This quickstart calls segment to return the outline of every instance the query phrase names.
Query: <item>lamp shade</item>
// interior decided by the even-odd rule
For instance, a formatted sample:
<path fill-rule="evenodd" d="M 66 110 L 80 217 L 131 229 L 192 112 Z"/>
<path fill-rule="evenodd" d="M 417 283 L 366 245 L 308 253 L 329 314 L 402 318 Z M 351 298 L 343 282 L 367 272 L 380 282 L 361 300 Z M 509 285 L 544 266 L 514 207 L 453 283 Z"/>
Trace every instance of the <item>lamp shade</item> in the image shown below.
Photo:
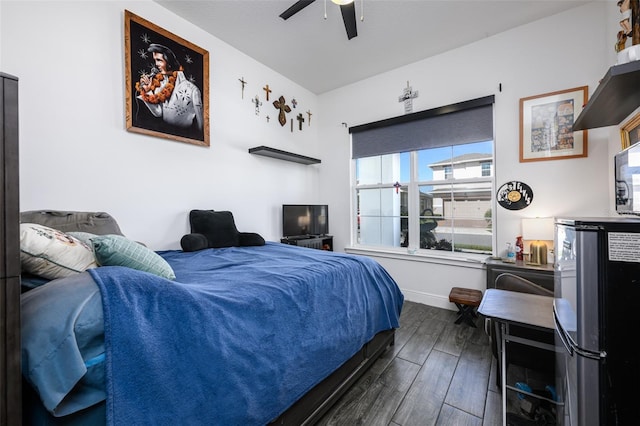
<path fill-rule="evenodd" d="M 524 240 L 539 240 L 550 241 L 554 240 L 554 222 L 553 218 L 522 218 L 522 236 Z"/>
<path fill-rule="evenodd" d="M 355 2 L 353 1 L 355 0 L 330 0 L 334 3 L 340 5 L 344 5 Z"/>

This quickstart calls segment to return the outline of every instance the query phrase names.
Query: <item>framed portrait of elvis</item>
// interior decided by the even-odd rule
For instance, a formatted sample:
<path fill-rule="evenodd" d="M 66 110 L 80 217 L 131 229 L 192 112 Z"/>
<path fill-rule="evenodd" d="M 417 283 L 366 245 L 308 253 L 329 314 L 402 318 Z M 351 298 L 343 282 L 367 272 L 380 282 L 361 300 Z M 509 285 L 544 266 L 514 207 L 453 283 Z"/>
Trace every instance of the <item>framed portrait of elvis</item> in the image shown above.
<path fill-rule="evenodd" d="M 209 146 L 209 52 L 126 10 L 125 11 L 125 78 L 126 126 L 128 131 L 146 134 L 202 146 Z"/>

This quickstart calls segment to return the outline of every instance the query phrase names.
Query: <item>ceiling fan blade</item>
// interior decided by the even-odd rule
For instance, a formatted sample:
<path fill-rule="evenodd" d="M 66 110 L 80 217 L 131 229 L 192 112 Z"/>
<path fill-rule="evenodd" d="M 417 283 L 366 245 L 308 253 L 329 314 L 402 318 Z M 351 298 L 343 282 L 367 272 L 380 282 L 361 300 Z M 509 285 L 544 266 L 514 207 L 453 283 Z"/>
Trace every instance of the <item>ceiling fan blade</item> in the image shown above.
<path fill-rule="evenodd" d="M 347 34 L 349 40 L 357 36 L 356 20 L 355 3 L 353 2 L 348 4 L 340 6 L 345 27 Z"/>
<path fill-rule="evenodd" d="M 303 9 L 315 1 L 316 0 L 299 0 L 281 14 L 279 16 L 283 19 L 285 20 L 289 18 Z"/>

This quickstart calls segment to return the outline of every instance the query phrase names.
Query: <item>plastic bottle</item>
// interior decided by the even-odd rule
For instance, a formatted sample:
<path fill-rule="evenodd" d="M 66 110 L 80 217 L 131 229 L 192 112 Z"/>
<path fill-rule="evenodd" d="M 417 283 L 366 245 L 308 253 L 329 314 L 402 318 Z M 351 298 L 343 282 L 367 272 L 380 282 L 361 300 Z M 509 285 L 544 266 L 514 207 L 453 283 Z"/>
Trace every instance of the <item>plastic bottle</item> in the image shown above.
<path fill-rule="evenodd" d="M 515 246 L 515 259 L 518 260 L 523 260 L 524 256 L 524 248 L 523 243 L 522 236 L 518 236 L 516 240 Z"/>
<path fill-rule="evenodd" d="M 515 252 L 512 243 L 508 242 L 507 245 L 507 262 L 515 262 Z"/>

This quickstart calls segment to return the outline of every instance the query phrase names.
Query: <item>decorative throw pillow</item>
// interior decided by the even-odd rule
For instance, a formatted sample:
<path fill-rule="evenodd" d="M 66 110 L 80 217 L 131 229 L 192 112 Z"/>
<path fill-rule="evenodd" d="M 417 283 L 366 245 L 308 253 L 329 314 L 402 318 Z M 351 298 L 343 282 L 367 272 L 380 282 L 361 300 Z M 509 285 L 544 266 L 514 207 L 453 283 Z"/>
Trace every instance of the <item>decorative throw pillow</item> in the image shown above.
<path fill-rule="evenodd" d="M 21 265 L 23 270 L 32 274 L 49 279 L 55 279 L 69 276 L 97 266 L 91 249 L 79 240 L 58 230 L 34 223 L 21 223 L 20 232 Z"/>
<path fill-rule="evenodd" d="M 104 236 L 96 236 L 91 239 L 96 259 L 99 265 L 104 266 L 123 266 L 151 273 L 172 280 L 176 278 L 175 274 L 172 268 L 163 258 L 153 251 L 143 245 L 119 235 L 108 235 Z"/>
<path fill-rule="evenodd" d="M 197 210 L 191 210 L 190 217 L 191 233 L 203 234 L 207 239 L 209 248 L 215 248 L 239 246 L 239 234 L 234 221 L 233 214 L 229 211 Z"/>

